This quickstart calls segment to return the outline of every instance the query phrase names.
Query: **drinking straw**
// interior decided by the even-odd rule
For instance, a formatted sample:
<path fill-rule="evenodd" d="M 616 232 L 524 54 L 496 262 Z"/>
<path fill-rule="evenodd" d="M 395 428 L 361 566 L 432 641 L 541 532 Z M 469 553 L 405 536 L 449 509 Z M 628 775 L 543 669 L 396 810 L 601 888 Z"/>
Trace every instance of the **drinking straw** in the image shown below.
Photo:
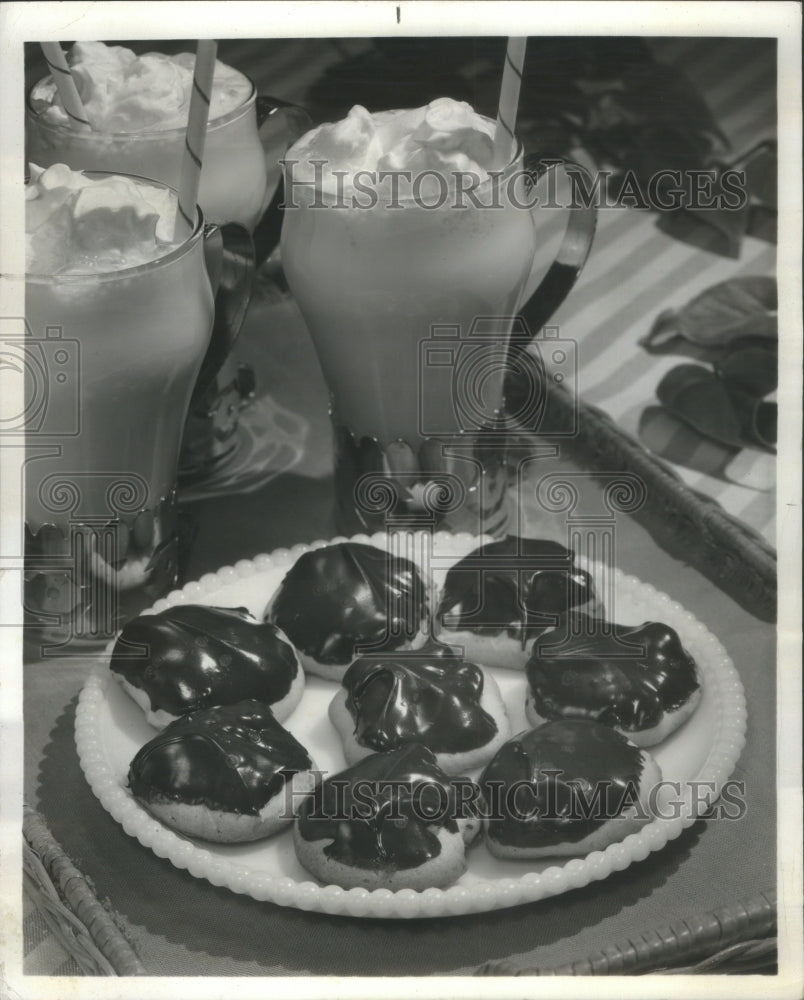
<path fill-rule="evenodd" d="M 91 128 L 84 105 L 69 67 L 59 42 L 41 42 L 40 44 L 46 61 L 52 72 L 52 76 L 63 105 L 64 110 L 68 117 L 76 122 Z"/>
<path fill-rule="evenodd" d="M 499 100 L 497 121 L 494 138 L 494 160 L 497 167 L 503 167 L 510 158 L 511 145 L 514 137 L 527 38 L 523 37 L 509 37 L 507 47 Z"/>
<path fill-rule="evenodd" d="M 201 174 L 217 47 L 215 40 L 199 40 L 197 44 L 193 83 L 188 116 L 188 123 L 178 191 L 178 199 L 173 238 L 177 241 L 191 234 L 195 224 L 196 207 Z"/>

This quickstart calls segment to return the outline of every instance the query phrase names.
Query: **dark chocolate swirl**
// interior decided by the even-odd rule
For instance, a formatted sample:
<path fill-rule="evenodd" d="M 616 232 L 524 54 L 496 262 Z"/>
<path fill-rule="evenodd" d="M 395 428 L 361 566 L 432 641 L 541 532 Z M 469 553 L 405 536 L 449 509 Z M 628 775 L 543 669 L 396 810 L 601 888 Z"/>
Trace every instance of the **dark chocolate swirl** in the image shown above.
<path fill-rule="evenodd" d="M 355 656 L 355 647 L 361 644 L 397 648 L 415 636 L 428 613 L 426 588 L 415 564 L 372 545 L 345 541 L 303 553 L 286 575 L 272 601 L 267 616 L 285 632 L 298 649 L 322 664 L 349 664 Z"/>
<path fill-rule="evenodd" d="M 269 707 L 254 700 L 246 700 L 239 703 L 195 712 L 176 720 L 140 749 L 131 762 L 127 781 L 134 796 L 146 802 L 170 800 L 239 814 L 256 815 L 284 786 L 294 775 L 312 767 L 312 761 L 304 747 L 276 721 Z"/>
<path fill-rule="evenodd" d="M 307 842 L 331 838 L 323 853 L 342 864 L 360 868 L 386 871 L 417 867 L 440 854 L 441 846 L 436 834 L 441 829 L 457 832 L 454 786 L 438 766 L 432 752 L 422 745 L 410 744 L 393 751 L 372 755 L 322 783 L 300 806 L 297 831 Z"/>
<path fill-rule="evenodd" d="M 493 717 L 480 707 L 484 678 L 482 670 L 474 664 L 466 661 L 447 646 L 430 644 L 423 649 L 359 657 L 348 669 L 342 682 L 347 694 L 346 705 L 355 723 L 355 736 L 358 743 L 375 751 L 384 751 L 409 743 L 421 743 L 436 753 L 459 753 L 485 746 L 498 732 Z"/>
<path fill-rule="evenodd" d="M 295 651 L 272 624 L 259 622 L 244 608 L 231 609 L 194 605 L 179 605 L 154 615 L 144 615 L 134 619 L 125 626 L 113 649 L 110 666 L 133 686 L 147 692 L 154 710 L 161 709 L 174 715 L 252 698 L 272 705 L 288 694 L 299 667 Z"/>
<path fill-rule="evenodd" d="M 609 625 L 604 633 L 602 621 L 580 616 L 574 619 L 576 636 L 560 624 L 554 636 L 565 636 L 559 645 L 551 646 L 547 643 L 559 641 L 549 634 L 537 643 L 526 666 L 526 673 L 536 712 L 545 719 L 585 718 L 633 732 L 650 729 L 658 725 L 664 714 L 684 705 L 699 687 L 695 661 L 684 649 L 677 633 L 669 626 L 656 622 L 646 622 L 639 626 Z"/>
<path fill-rule="evenodd" d="M 566 842 L 578 842 L 599 828 L 607 819 L 619 816 L 628 806 L 636 803 L 642 771 L 642 756 L 640 750 L 611 728 L 589 721 L 561 720 L 521 733 L 506 743 L 487 766 L 480 781 L 489 817 L 487 832 L 491 839 L 510 847 L 543 848 Z"/>
<path fill-rule="evenodd" d="M 573 553 L 557 542 L 508 535 L 504 539 L 483 545 L 462 559 L 448 572 L 436 617 L 446 629 L 469 630 L 481 635 L 494 636 L 504 633 L 523 642 L 555 625 L 560 614 L 570 608 L 595 608 L 596 596 L 593 580 L 586 571 L 575 566 Z"/>

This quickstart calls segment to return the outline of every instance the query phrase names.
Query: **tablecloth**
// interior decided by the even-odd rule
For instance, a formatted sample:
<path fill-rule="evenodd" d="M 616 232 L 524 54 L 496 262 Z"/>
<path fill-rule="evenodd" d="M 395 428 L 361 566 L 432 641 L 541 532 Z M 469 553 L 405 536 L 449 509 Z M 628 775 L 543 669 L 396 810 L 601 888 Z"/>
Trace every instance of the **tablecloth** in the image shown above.
<path fill-rule="evenodd" d="M 697 250 L 660 232 L 655 214 L 620 208 L 601 210 L 594 249 L 574 291 L 551 321 L 579 342 L 578 388 L 585 401 L 603 409 L 627 432 L 636 436 L 640 416 L 647 405 L 656 402 L 654 392 L 664 374 L 679 362 L 679 358 L 650 356 L 637 345 L 659 314 L 666 308 L 679 308 L 702 291 L 724 280 L 750 275 L 775 275 L 776 246 L 754 237 L 745 237 L 737 260 Z M 703 38 L 653 42 L 661 59 L 675 63 L 697 84 L 736 153 L 743 152 L 760 141 L 776 137 L 775 46 L 773 40 L 727 39 L 714 43 Z M 676 465 L 675 469 L 689 486 L 716 499 L 725 509 L 758 530 L 771 545 L 775 545 L 775 491 L 750 488 Z"/>

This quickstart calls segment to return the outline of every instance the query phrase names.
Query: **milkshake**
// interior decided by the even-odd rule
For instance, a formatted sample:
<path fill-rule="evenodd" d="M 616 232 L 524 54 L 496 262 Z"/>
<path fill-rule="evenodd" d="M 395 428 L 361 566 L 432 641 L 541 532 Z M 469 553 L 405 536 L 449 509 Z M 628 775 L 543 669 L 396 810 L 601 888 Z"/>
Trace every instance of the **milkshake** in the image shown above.
<path fill-rule="evenodd" d="M 459 204 L 454 191 L 458 175 L 477 179 L 476 201 L 492 185 L 493 123 L 472 112 L 468 105 L 443 99 L 422 109 L 371 114 L 355 107 L 343 122 L 319 127 L 290 148 L 286 157 L 286 202 L 281 245 L 284 271 L 310 330 L 340 419 L 358 436 L 374 437 L 384 446 L 400 438 L 415 447 L 422 436 L 419 390 L 427 391 L 428 370 L 422 368 L 421 351 L 435 328 L 453 326 L 464 344 L 476 317 L 513 317 L 524 282 L 530 272 L 536 238 L 533 215 L 516 207 L 498 182 L 496 207 L 480 208 L 465 196 Z M 449 436 L 468 429 L 448 393 L 439 400 L 427 400 L 429 433 Z M 487 419 L 492 419 L 501 409 L 502 374 L 486 384 Z M 372 174 L 377 177 L 376 199 L 363 193 Z M 498 347 L 511 325 L 503 322 L 497 329 Z M 388 185 L 397 171 L 404 182 Z"/>
<path fill-rule="evenodd" d="M 73 122 L 65 112 L 51 76 L 34 85 L 27 102 L 26 135 L 28 159 L 45 166 L 63 162 L 75 169 L 116 171 L 155 179 L 174 187 L 178 185 L 193 78 L 194 54 L 186 53 L 170 56 L 155 52 L 138 55 L 123 46 L 108 46 L 101 42 L 79 42 L 66 55 L 92 129 Z M 199 199 L 208 222 L 237 222 L 252 230 L 271 198 L 279 177 L 278 166 L 269 183 L 266 158 L 257 130 L 255 86 L 238 70 L 216 61 Z"/>
<path fill-rule="evenodd" d="M 191 237 L 173 244 L 176 192 L 150 181 L 126 176 L 78 173 L 59 163 L 46 169 L 32 165 L 26 192 L 26 355 L 30 362 L 26 431 L 26 609 L 30 623 L 53 624 L 59 636 L 107 638 L 122 619 L 142 610 L 174 585 L 176 573 L 174 490 L 181 433 L 192 390 L 210 338 L 213 320 L 213 295 L 204 260 L 204 234 L 200 218 Z"/>
<path fill-rule="evenodd" d="M 493 171 L 493 124 L 463 103 L 444 98 L 422 108 L 373 114 L 356 106 L 342 122 L 320 126 L 291 147 L 285 159 L 285 207 L 281 245 L 284 272 L 311 333 L 331 395 L 338 448 L 337 484 L 343 528 L 348 524 L 343 510 L 357 498 L 345 496 L 367 470 L 405 471 L 405 496 L 414 507 L 434 473 L 458 474 L 477 513 L 494 514 L 494 530 L 500 531 L 503 484 L 500 454 L 486 462 L 477 458 L 477 432 L 494 427 L 501 417 L 505 354 L 510 327 L 531 269 L 537 238 L 534 214 L 518 206 L 514 191 L 522 192 L 522 151 L 513 145 L 500 171 Z M 451 461 L 441 444 L 450 441 L 465 456 Z M 376 527 L 359 512 L 349 527 Z M 491 497 L 481 494 L 493 478 Z M 470 531 L 479 524 L 461 522 Z"/>

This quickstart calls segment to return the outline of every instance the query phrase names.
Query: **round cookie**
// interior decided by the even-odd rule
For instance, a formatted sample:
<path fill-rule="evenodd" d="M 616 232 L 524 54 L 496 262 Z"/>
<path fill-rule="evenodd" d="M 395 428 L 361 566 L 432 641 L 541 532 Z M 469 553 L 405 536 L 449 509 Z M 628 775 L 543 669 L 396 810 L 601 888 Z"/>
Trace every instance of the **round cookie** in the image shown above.
<path fill-rule="evenodd" d="M 431 643 L 419 649 L 358 657 L 349 668 L 329 708 L 330 718 L 341 737 L 347 762 L 351 764 L 373 753 L 387 751 L 412 743 L 421 743 L 435 754 L 438 765 L 445 773 L 455 775 L 486 763 L 509 736 L 510 728 L 502 699 L 495 679 L 476 665 L 466 661 L 447 646 Z"/>
<path fill-rule="evenodd" d="M 133 794 L 157 819 L 187 835 L 221 843 L 247 842 L 270 836 L 291 822 L 298 805 L 315 786 L 317 778 L 312 759 L 304 747 L 279 724 L 268 707 L 251 699 L 237 704 L 208 709 L 186 715 L 172 723 L 139 750 L 131 762 L 127 782 Z"/>
<path fill-rule="evenodd" d="M 484 832 L 487 846 L 494 856 L 505 859 L 531 859 L 582 855 L 605 848 L 635 832 L 651 819 L 651 793 L 661 780 L 661 769 L 651 755 L 609 727 L 590 721 L 560 720 L 520 733 L 505 744 L 486 767 L 479 783 L 485 800 Z"/>
<path fill-rule="evenodd" d="M 352 660 L 365 647 L 399 650 L 421 645 L 428 636 L 429 605 L 427 586 L 414 562 L 372 545 L 353 542 L 340 542 L 303 553 L 285 576 L 265 611 L 265 618 L 278 626 L 294 644 L 306 671 L 339 683 Z"/>
<path fill-rule="evenodd" d="M 244 608 L 221 608 L 184 603 L 156 614 L 139 616 L 125 625 L 113 648 L 109 667 L 123 687 L 145 712 L 148 722 L 156 728 L 162 728 L 186 713 L 254 698 L 269 706 L 278 721 L 284 721 L 296 707 L 304 691 L 304 675 L 295 650 L 284 634 L 272 624 L 260 622 Z"/>
<path fill-rule="evenodd" d="M 441 592 L 435 617 L 440 640 L 463 648 L 466 658 L 485 666 L 524 668 L 535 639 L 557 624 L 558 617 L 572 607 L 594 615 L 602 614 L 602 606 L 597 597 L 593 580 L 587 571 L 575 565 L 575 554 L 557 542 L 508 535 L 504 539 L 482 545 L 450 568 Z"/>
<path fill-rule="evenodd" d="M 579 616 L 566 617 L 560 627 L 542 637 L 535 645 L 526 667 L 528 686 L 525 715 L 534 727 L 551 720 L 569 718 L 593 720 L 614 728 L 639 746 L 651 746 L 661 742 L 683 723 L 695 711 L 702 694 L 701 682 L 694 659 L 684 650 L 678 635 L 670 626 L 656 622 L 646 622 L 639 626 L 625 626 Z"/>
<path fill-rule="evenodd" d="M 466 869 L 465 847 L 479 833 L 480 821 L 475 811 L 458 808 L 455 790 L 429 750 L 414 743 L 395 750 L 370 756 L 320 784 L 302 804 L 294 828 L 294 844 L 299 863 L 324 883 L 352 887 L 423 890 L 430 887 L 444 887 L 455 881 Z"/>

